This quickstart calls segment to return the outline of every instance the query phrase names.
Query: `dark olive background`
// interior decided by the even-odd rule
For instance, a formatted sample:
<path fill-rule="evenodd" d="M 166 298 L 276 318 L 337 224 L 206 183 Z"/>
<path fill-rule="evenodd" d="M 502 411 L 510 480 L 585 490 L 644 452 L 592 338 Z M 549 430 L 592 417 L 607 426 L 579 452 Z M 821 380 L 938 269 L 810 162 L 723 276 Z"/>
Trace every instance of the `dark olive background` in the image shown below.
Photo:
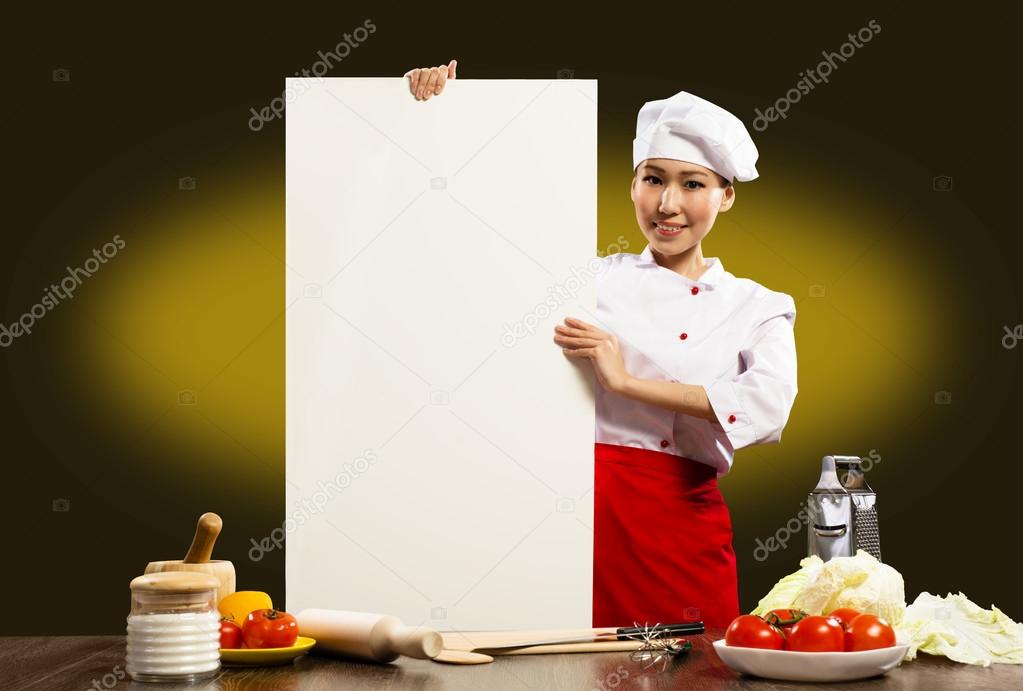
<path fill-rule="evenodd" d="M 178 3 L 159 10 L 55 8 L 9 11 L 3 31 L 5 169 L 0 321 L 8 325 L 39 301 L 45 288 L 118 234 L 126 247 L 0 355 L 6 539 L 6 609 L 0 633 L 115 633 L 123 631 L 129 581 L 151 560 L 183 557 L 198 514 L 213 509 L 226 519 L 217 554 L 236 563 L 240 589 L 263 589 L 284 601 L 284 553 L 278 549 L 253 563 L 248 547 L 281 524 L 284 514 L 284 131 L 280 119 L 253 133 L 247 119 L 284 89 L 284 81 L 369 18 L 378 29 L 327 76 L 390 76 L 459 58 L 459 78 L 557 78 L 560 69 L 599 82 L 600 247 L 621 236 L 643 248 L 627 192 L 636 112 L 643 103 L 686 89 L 722 105 L 751 125 L 755 110 L 779 100 L 804 71 L 873 19 L 882 30 L 765 132 L 752 132 L 760 150 L 760 180 L 739 187 L 736 208 L 721 217 L 704 245 L 705 256 L 722 256 L 726 269 L 797 297 L 800 393 L 781 443 L 742 450 L 722 486 L 733 513 L 742 605 L 747 610 L 805 554 L 805 530 L 763 561 L 754 549 L 798 514 L 825 453 L 876 454 L 868 479 L 879 492 L 883 556 L 906 576 L 906 593 L 963 591 L 975 601 L 1023 619 L 1015 562 L 1021 473 L 1018 445 L 1021 348 L 1003 348 L 1004 329 L 1022 322 L 1016 175 L 1019 147 L 1013 65 L 1017 63 L 1015 25 L 995 5 L 941 10 L 932 6 L 780 7 L 772 3 L 653 3 L 612 6 L 349 3 L 328 6 L 225 9 Z M 195 177 L 195 190 L 178 189 L 181 177 Z M 54 81 L 55 69 L 68 69 L 69 81 Z"/>

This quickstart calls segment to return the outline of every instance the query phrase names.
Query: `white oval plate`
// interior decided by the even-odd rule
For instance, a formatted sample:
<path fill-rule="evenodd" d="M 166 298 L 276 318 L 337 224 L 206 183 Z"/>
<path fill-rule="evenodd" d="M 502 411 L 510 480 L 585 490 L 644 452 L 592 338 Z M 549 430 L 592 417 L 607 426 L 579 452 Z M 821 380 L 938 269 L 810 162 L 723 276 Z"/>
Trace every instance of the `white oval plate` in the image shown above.
<path fill-rule="evenodd" d="M 724 639 L 713 641 L 713 647 L 723 662 L 734 671 L 760 677 L 780 680 L 822 682 L 855 680 L 881 675 L 898 666 L 901 662 L 909 648 L 908 642 L 898 635 L 897 642 L 893 647 L 857 652 L 804 652 L 773 650 L 726 646 Z"/>

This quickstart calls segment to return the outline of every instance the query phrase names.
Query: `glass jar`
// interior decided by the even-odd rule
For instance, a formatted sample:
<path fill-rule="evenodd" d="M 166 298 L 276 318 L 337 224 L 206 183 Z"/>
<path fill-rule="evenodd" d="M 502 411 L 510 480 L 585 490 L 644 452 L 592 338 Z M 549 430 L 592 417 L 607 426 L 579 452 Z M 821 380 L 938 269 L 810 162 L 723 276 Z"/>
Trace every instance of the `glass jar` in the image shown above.
<path fill-rule="evenodd" d="M 214 576 L 192 572 L 163 572 L 140 576 L 131 581 L 131 612 L 127 618 L 127 648 L 126 671 L 136 681 L 186 683 L 213 677 L 220 668 L 219 639 L 220 617 L 216 607 L 216 595 L 219 582 Z"/>

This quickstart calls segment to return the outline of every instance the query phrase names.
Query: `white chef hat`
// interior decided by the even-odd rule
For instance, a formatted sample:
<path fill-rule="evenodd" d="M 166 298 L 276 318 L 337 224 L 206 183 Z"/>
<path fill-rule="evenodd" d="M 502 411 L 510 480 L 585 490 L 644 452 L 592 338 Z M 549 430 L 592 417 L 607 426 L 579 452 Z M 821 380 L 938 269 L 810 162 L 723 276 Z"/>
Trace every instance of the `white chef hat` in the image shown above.
<path fill-rule="evenodd" d="M 759 177 L 755 165 L 758 155 L 758 151 L 743 123 L 735 116 L 717 105 L 686 92 L 682 91 L 668 98 L 645 103 L 638 114 L 636 136 L 633 145 L 634 171 L 645 159 L 662 158 L 691 162 L 713 170 L 728 180 L 750 181 Z"/>

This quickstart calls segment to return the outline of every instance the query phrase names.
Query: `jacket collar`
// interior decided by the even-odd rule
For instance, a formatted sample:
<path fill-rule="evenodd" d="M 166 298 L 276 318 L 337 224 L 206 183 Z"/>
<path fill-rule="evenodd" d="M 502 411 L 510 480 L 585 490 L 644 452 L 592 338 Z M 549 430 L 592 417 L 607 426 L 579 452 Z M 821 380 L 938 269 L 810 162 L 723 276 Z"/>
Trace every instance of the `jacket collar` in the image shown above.
<path fill-rule="evenodd" d="M 678 277 L 691 285 L 712 289 L 719 284 L 724 273 L 723 266 L 719 257 L 704 257 L 708 267 L 698 279 L 694 280 L 676 273 Z M 635 265 L 639 267 L 648 267 L 659 268 L 670 271 L 657 264 L 649 244 L 647 244 Z"/>

